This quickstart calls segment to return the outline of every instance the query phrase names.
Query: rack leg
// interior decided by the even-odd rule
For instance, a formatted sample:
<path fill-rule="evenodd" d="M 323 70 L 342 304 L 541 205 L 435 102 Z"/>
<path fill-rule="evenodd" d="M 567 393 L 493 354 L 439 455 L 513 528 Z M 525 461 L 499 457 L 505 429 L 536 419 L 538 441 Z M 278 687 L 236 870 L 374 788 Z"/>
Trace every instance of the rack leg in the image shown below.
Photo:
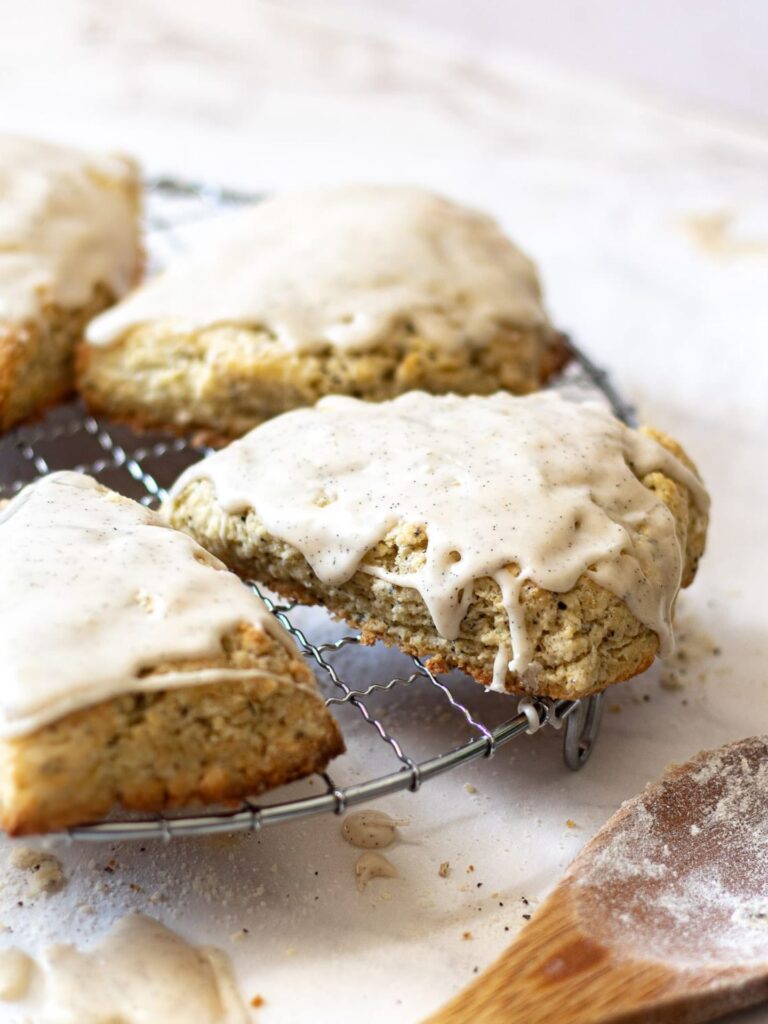
<path fill-rule="evenodd" d="M 599 733 L 603 710 L 604 694 L 600 693 L 580 701 L 567 718 L 564 738 L 563 755 L 566 766 L 573 771 L 578 771 L 585 765 L 591 754 Z"/>

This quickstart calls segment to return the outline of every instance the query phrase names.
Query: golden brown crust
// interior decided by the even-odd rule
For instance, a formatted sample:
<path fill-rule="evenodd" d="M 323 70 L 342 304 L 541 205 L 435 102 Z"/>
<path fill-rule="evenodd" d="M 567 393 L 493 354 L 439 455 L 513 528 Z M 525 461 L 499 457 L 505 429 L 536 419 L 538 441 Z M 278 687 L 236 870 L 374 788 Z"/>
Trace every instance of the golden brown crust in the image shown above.
<path fill-rule="evenodd" d="M 0 322 L 0 433 L 19 423 L 40 417 L 52 406 L 72 393 L 75 385 L 74 359 L 76 345 L 81 342 L 87 323 L 119 298 L 104 282 L 95 284 L 88 299 L 82 306 L 68 307 L 49 302 L 43 305 L 39 317 L 19 322 Z M 145 254 L 140 238 L 141 191 L 138 175 L 123 185 L 129 210 L 133 215 L 132 257 L 133 261 L 132 285 L 138 284 L 144 272 Z"/>
<path fill-rule="evenodd" d="M 457 660 L 456 662 L 448 661 L 440 655 L 427 658 L 425 665 L 435 674 L 446 673 L 456 669 L 473 677 L 476 682 L 489 687 L 493 681 L 493 673 L 485 670 L 478 671 L 470 665 L 466 665 Z M 622 682 L 646 671 L 652 665 L 657 652 L 650 649 L 645 656 L 645 660 L 636 660 L 629 666 L 612 674 L 613 678 L 600 689 Z M 575 699 L 573 694 L 568 698 L 563 698 L 563 693 L 558 689 L 548 692 L 541 688 L 529 692 L 538 696 L 549 696 L 555 699 Z M 515 676 L 508 680 L 507 692 L 523 694 L 527 692 Z M 371 635 L 362 634 L 363 643 L 372 644 L 383 638 Z M 425 657 L 417 651 L 403 648 L 406 653 L 419 657 Z M 598 689 L 590 692 L 600 692 Z"/>
<path fill-rule="evenodd" d="M 573 357 L 573 351 L 568 337 L 564 332 L 553 331 L 544 347 L 541 366 L 541 376 L 542 384 L 546 384 L 550 379 L 559 373 L 566 367 Z"/>
<path fill-rule="evenodd" d="M 509 627 L 498 586 L 491 578 L 476 581 L 471 604 L 454 641 L 439 636 L 419 594 L 408 587 L 398 588 L 362 570 L 337 588 L 321 583 L 298 551 L 269 534 L 253 510 L 230 517 L 218 507 L 211 483 L 202 479 L 192 481 L 170 506 L 171 523 L 189 533 L 240 575 L 261 581 L 281 595 L 306 603 L 323 603 L 333 615 L 360 629 L 363 642 L 382 641 L 429 661 L 441 671 L 458 667 L 486 686 L 492 681 L 494 660 L 501 643 L 509 643 Z M 646 670 L 658 654 L 658 636 L 638 621 L 625 603 L 584 575 L 569 592 L 560 594 L 547 591 L 528 581 L 522 585 L 521 602 L 536 670 L 523 679 L 508 673 L 506 688 L 569 700 L 591 694 Z M 704 544 L 707 519 L 684 486 L 657 472 L 642 479 L 670 507 L 685 554 L 683 586 L 692 581 Z M 366 563 L 386 568 L 388 573 L 409 570 L 423 555 L 427 541 L 423 528 L 402 525 L 395 528 L 366 555 Z M 671 448 L 671 442 L 657 434 L 661 443 Z"/>
<path fill-rule="evenodd" d="M 258 628 L 245 626 L 224 640 L 221 659 L 158 666 L 151 674 L 196 668 L 255 669 L 265 674 L 248 680 L 223 677 L 219 682 L 126 694 L 72 713 L 24 737 L 0 742 L 0 825 L 12 835 L 51 831 L 102 818 L 115 804 L 130 810 L 157 812 L 198 803 L 209 804 L 241 799 L 320 770 L 344 749 L 339 729 L 317 692 L 314 678 L 303 661 Z"/>
<path fill-rule="evenodd" d="M 84 307 L 69 309 L 53 306 L 46 307 L 40 319 L 22 323 L 0 324 L 0 433 L 19 423 L 40 417 L 55 404 L 74 391 L 74 360 L 75 346 L 81 339 L 86 325 L 95 315 L 114 303 L 116 297 L 102 285 L 95 288 L 90 300 Z M 136 272 L 136 281 L 140 273 L 140 262 Z"/>
<path fill-rule="evenodd" d="M 223 448 L 237 438 L 233 435 L 224 434 L 215 430 L 169 422 L 161 419 L 146 418 L 136 411 L 128 412 L 113 408 L 103 397 L 90 390 L 80 382 L 87 373 L 92 347 L 82 344 L 75 352 L 75 375 L 77 392 L 87 406 L 89 413 L 95 417 L 107 417 L 114 423 L 128 427 L 135 433 L 154 431 L 161 431 L 187 441 L 194 446 L 207 446 L 213 448 Z"/>
<path fill-rule="evenodd" d="M 449 659 L 442 655 L 430 654 L 428 649 L 406 639 L 399 640 L 397 645 L 404 653 L 426 660 L 425 664 L 434 674 L 446 673 L 457 669 L 472 677 L 478 683 L 489 687 L 493 681 L 493 666 L 485 667 L 474 662 L 462 661 L 460 652 Z M 324 603 L 310 589 L 272 577 L 261 581 L 270 589 L 285 599 L 310 606 Z M 354 628 L 360 628 L 360 642 L 368 647 L 380 642 L 392 646 L 389 631 L 362 626 L 357 618 L 337 614 L 329 608 L 331 614 Z M 610 684 L 622 682 L 647 670 L 655 659 L 658 649 L 658 640 L 655 645 L 651 635 L 643 661 L 639 660 L 617 672 Z M 519 680 L 510 673 L 508 680 L 509 692 L 526 693 L 525 689 L 518 685 Z M 535 691 L 543 696 L 562 697 L 562 693 Z M 535 587 L 540 597 L 550 598 L 549 593 Z M 557 595 L 559 600 L 568 595 Z M 597 589 L 603 589 L 591 584 Z"/>

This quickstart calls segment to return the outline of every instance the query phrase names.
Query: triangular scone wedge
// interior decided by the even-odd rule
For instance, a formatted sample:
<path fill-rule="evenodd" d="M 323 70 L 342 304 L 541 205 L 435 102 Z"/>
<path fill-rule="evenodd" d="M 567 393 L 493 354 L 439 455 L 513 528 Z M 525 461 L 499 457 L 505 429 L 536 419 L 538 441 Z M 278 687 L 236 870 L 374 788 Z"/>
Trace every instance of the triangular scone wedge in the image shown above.
<path fill-rule="evenodd" d="M 143 260 L 140 239 L 140 178 L 134 161 L 116 154 L 95 154 L 35 140 L 0 135 L 0 431 L 46 408 L 73 389 L 74 348 L 89 320 L 119 298 L 140 278 Z"/>
<path fill-rule="evenodd" d="M 11 834 L 43 832 L 102 818 L 114 805 L 146 811 L 238 799 L 320 770 L 344 748 L 339 730 L 317 690 L 315 680 L 288 636 L 255 595 L 194 541 L 164 524 L 155 513 L 78 473 L 62 472 L 30 485 L 0 511 L 0 649 L 3 683 L 0 693 L 0 824 Z"/>
<path fill-rule="evenodd" d="M 264 420 L 292 408 L 310 405 L 325 394 L 348 394 L 376 402 L 418 388 L 437 393 L 487 394 L 500 388 L 522 394 L 538 389 L 566 358 L 565 344 L 546 314 L 536 268 L 489 216 L 422 189 L 391 186 L 351 185 L 285 194 L 240 212 L 207 240 L 90 325 L 78 358 L 78 387 L 90 408 L 139 425 L 202 430 L 212 439 L 237 437 Z"/>
<path fill-rule="evenodd" d="M 459 668 L 496 690 L 578 699 L 643 671 L 672 644 L 674 606 L 680 588 L 692 582 L 705 542 L 709 501 L 695 468 L 678 444 L 656 432 L 631 430 L 599 403 L 566 401 L 551 391 L 517 398 L 503 393 L 485 397 L 433 396 L 413 391 L 390 402 L 373 404 L 331 395 L 312 408 L 284 414 L 188 469 L 174 485 L 166 509 L 172 523 L 185 530 L 237 572 L 298 600 L 324 604 L 331 613 L 361 629 L 363 642 L 383 641 L 429 661 L 435 671 Z"/>

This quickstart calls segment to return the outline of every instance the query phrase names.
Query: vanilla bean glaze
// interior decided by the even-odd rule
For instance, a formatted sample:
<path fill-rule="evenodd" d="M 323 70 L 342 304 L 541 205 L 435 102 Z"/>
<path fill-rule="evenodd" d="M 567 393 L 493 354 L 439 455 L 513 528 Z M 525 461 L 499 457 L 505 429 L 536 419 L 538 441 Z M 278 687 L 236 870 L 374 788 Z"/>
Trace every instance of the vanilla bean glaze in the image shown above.
<path fill-rule="evenodd" d="M 134 913 L 118 920 L 92 949 L 80 949 L 71 944 L 59 944 L 45 948 L 36 963 L 27 957 L 22 969 L 33 973 L 34 985 L 28 996 L 17 1008 L 22 1020 L 42 1024 L 185 1024 L 248 1024 L 251 1018 L 238 991 L 229 958 L 220 950 L 213 947 L 193 945 L 155 919 Z M 21 1000 L 27 993 L 18 984 L 10 1000 Z"/>
<path fill-rule="evenodd" d="M 134 163 L 119 155 L 99 155 L 29 139 L 0 136 L 0 322 L 36 319 L 48 303 L 70 308 L 86 305 L 96 285 L 104 285 L 115 297 L 126 293 L 136 275 L 137 253 L 136 232 L 138 177 Z"/>
<path fill-rule="evenodd" d="M 268 200 L 238 214 L 204 244 L 91 323 L 86 339 L 94 345 L 115 343 L 132 328 L 151 321 L 166 321 L 171 329 L 190 332 L 228 323 L 262 329 L 283 348 L 299 352 L 314 351 L 329 346 L 359 350 L 374 345 L 398 323 L 406 320 L 418 335 L 437 344 L 456 347 L 497 333 L 501 325 L 527 327 L 547 323 L 535 268 L 528 258 L 509 241 L 490 217 L 418 188 L 373 186 L 351 186 L 303 191 Z"/>
<path fill-rule="evenodd" d="M 0 663 L 4 677 L 0 697 L 0 738 L 26 734 L 69 712 L 126 692 L 149 691 L 229 679 L 262 678 L 265 687 L 277 686 L 272 677 L 253 669 L 213 668 L 149 674 L 160 665 L 180 661 L 222 657 L 222 638 L 242 623 L 258 624 L 292 651 L 290 640 L 259 599 L 219 562 L 188 537 L 167 527 L 157 514 L 98 485 L 90 476 L 60 471 L 28 487 L 0 511 Z"/>
<path fill-rule="evenodd" d="M 293 411 L 262 425 L 226 449 L 187 470 L 173 488 L 171 501 L 194 479 L 210 480 L 223 511 L 234 515 L 253 508 L 271 534 L 300 551 L 322 582 L 338 587 L 359 571 L 419 592 L 441 637 L 456 638 L 478 579 L 490 577 L 499 585 L 510 628 L 509 645 L 501 645 L 495 662 L 494 687 L 503 689 L 508 670 L 522 676 L 533 664 L 519 595 L 526 580 L 556 594 L 571 590 L 583 574 L 625 602 L 639 621 L 658 635 L 663 652 L 672 644 L 672 613 L 684 566 L 684 551 L 671 510 L 640 479 L 657 470 L 686 487 L 702 510 L 709 502 L 697 476 L 658 442 L 620 423 L 601 404 L 568 402 L 552 392 L 519 398 L 500 393 L 490 397 L 431 396 L 413 391 L 390 402 L 371 404 L 336 396 L 324 399 L 312 409 Z M 366 561 L 366 554 L 398 524 L 421 526 L 428 540 L 423 560 L 409 571 L 395 572 Z"/>

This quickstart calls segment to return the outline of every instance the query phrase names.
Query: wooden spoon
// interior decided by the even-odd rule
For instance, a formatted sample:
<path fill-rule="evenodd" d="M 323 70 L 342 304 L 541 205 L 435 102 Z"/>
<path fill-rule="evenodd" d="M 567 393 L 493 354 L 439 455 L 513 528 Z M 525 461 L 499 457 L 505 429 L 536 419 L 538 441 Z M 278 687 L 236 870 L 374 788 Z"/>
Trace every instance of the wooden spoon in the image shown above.
<path fill-rule="evenodd" d="M 434 1016 L 430 1024 L 564 1024 L 608 1022 L 701 1022 L 768 998 L 768 737 L 757 737 L 700 754 L 684 765 L 670 767 L 661 780 L 623 805 L 581 853 L 518 939 L 479 979 Z"/>

